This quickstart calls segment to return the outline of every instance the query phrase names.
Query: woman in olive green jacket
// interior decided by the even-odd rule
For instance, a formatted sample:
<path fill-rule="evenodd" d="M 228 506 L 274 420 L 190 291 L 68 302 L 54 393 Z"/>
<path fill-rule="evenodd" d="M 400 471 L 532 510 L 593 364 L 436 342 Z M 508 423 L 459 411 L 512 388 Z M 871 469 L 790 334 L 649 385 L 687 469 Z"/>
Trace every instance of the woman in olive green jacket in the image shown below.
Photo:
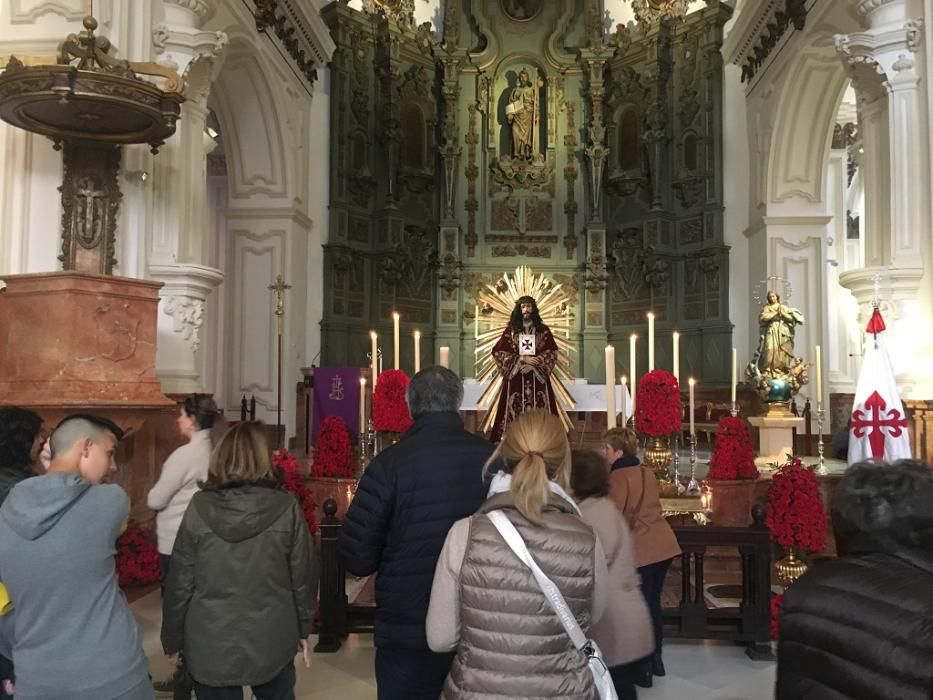
<path fill-rule="evenodd" d="M 317 586 L 308 527 L 295 497 L 279 489 L 263 425 L 243 422 L 230 429 L 219 442 L 211 457 L 208 479 L 193 498 L 181 524 L 173 550 L 163 603 L 162 645 L 166 654 L 177 661 L 182 653 L 199 699 L 232 697 L 242 686 L 251 685 L 258 698 L 292 698 L 295 681 L 294 656 L 301 650 L 307 662 L 308 642 L 315 606 Z"/>

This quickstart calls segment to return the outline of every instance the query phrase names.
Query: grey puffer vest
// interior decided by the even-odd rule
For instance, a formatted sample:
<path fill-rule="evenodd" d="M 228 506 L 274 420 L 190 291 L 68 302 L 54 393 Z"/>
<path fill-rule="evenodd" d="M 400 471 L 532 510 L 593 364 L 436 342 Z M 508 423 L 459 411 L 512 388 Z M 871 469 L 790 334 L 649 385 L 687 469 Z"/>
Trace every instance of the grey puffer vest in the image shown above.
<path fill-rule="evenodd" d="M 514 524 L 540 568 L 557 585 L 585 634 L 589 628 L 594 587 L 595 536 L 591 528 L 580 520 L 569 503 L 553 494 L 543 516 L 545 527 L 532 526 L 514 507 L 510 493 L 491 496 L 471 519 L 470 534 L 460 575 L 461 639 L 441 697 L 445 700 L 484 700 L 526 698 L 563 698 L 577 700 L 596 700 L 597 694 L 584 656 L 575 649 L 556 615 L 552 611 L 530 571 L 519 561 L 484 513 L 501 509 Z"/>

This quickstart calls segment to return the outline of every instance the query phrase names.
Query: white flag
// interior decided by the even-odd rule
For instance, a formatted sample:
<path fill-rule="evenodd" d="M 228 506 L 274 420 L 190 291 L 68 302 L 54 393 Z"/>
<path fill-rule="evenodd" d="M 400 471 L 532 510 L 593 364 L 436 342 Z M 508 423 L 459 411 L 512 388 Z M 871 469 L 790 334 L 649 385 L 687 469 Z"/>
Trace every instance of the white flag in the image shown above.
<path fill-rule="evenodd" d="M 897 389 L 894 372 L 882 335 L 885 328 L 880 312 L 876 307 L 866 330 L 874 336 L 867 343 L 850 419 L 850 431 L 848 453 L 848 464 L 865 461 L 888 462 L 911 457 L 907 418 Z"/>

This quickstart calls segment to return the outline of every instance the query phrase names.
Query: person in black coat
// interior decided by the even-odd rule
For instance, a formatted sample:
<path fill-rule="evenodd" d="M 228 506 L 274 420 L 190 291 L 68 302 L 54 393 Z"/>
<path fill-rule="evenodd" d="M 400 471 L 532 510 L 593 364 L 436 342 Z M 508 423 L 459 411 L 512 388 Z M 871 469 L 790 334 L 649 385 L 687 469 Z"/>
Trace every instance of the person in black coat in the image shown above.
<path fill-rule="evenodd" d="M 490 442 L 466 432 L 458 412 L 464 392 L 458 375 L 438 365 L 418 372 L 408 385 L 407 400 L 414 423 L 397 444 L 382 451 L 366 468 L 342 526 L 337 544 L 338 554 L 348 572 L 363 577 L 378 571 L 375 586 L 376 607 L 374 640 L 376 648 L 375 671 L 379 700 L 435 700 L 440 694 L 454 654 L 434 654 L 426 643 L 425 622 L 436 563 L 448 532 L 455 521 L 472 515 L 487 497 L 482 468 L 494 449 Z"/>
<path fill-rule="evenodd" d="M 862 463 L 851 466 L 836 491 L 832 517 L 840 558 L 816 566 L 787 589 L 781 618 L 776 689 L 776 700 L 840 700 L 847 697 L 862 700 L 929 700 L 933 695 L 933 471 L 926 464 L 907 460 L 888 465 Z"/>

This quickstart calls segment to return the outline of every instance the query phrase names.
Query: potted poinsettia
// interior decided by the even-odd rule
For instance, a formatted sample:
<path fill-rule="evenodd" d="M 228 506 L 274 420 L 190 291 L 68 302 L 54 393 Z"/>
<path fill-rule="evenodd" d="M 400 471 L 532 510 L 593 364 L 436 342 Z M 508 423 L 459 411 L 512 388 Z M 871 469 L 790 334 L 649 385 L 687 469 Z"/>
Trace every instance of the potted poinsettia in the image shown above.
<path fill-rule="evenodd" d="M 666 479 L 672 456 L 669 440 L 670 436 L 681 431 L 681 404 L 679 382 L 673 374 L 664 370 L 653 370 L 642 376 L 638 384 L 636 400 L 635 425 L 637 433 L 650 437 L 644 453 L 644 463 L 654 469 L 659 479 Z"/>
<path fill-rule="evenodd" d="M 357 483 L 357 467 L 353 457 L 351 442 L 345 422 L 341 417 L 329 416 L 323 419 L 315 446 L 308 485 L 315 504 L 319 507 L 329 498 L 333 498 L 338 506 L 337 517 L 342 518 L 355 492 Z"/>
<path fill-rule="evenodd" d="M 407 431 L 413 424 L 409 411 L 406 399 L 406 394 L 409 378 L 403 370 L 388 370 L 379 374 L 372 399 L 372 417 L 375 430 L 382 435 L 382 443 L 391 444 L 397 441 L 400 435 Z"/>
<path fill-rule="evenodd" d="M 755 453 L 748 423 L 740 416 L 724 416 L 718 423 L 715 445 L 712 454 L 707 478 L 712 494 L 712 520 L 717 525 L 742 527 L 751 523 L 751 508 L 754 502 L 755 485 L 759 472 L 755 464 Z"/>

